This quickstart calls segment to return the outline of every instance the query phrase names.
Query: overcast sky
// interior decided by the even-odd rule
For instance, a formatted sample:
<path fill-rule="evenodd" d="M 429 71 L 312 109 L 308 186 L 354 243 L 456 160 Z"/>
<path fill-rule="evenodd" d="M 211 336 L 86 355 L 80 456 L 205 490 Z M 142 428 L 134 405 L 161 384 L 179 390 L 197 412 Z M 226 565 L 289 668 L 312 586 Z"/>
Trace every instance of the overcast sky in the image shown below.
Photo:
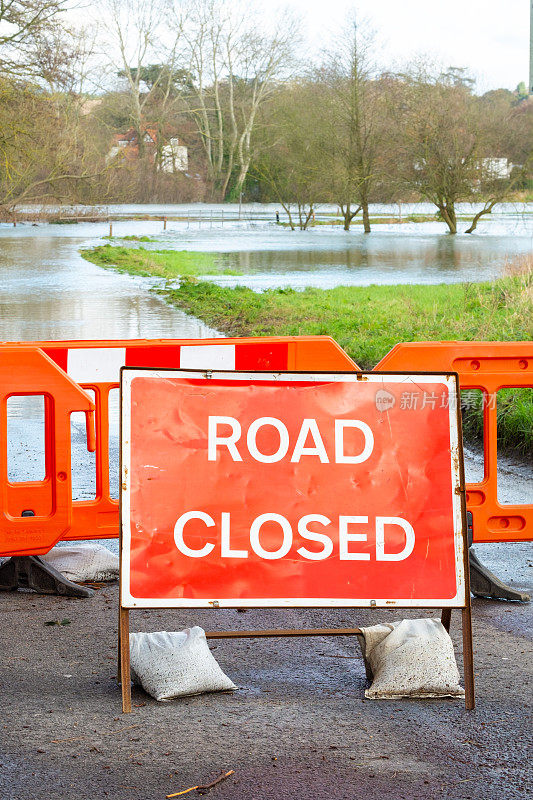
<path fill-rule="evenodd" d="M 348 11 L 355 6 L 359 15 L 369 20 L 381 44 L 384 64 L 404 62 L 417 54 L 427 54 L 445 66 L 467 67 L 477 81 L 477 91 L 500 87 L 514 89 L 520 81 L 528 82 L 529 58 L 529 18 L 530 0 L 359 0 L 354 4 L 353 0 L 285 0 L 286 4 L 295 8 L 304 18 L 314 48 L 323 45 L 326 33 L 341 24 Z"/>

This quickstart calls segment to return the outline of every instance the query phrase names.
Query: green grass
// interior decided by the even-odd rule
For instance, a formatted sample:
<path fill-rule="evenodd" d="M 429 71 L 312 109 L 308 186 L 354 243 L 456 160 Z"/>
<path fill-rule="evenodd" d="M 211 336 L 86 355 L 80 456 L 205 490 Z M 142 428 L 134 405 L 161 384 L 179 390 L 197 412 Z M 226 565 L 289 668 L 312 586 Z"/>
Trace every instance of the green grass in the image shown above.
<path fill-rule="evenodd" d="M 496 282 L 475 284 L 342 287 L 325 290 L 311 288 L 301 291 L 278 289 L 257 293 L 243 287 L 227 288 L 206 282 L 185 281 L 179 288 L 162 291 L 168 300 L 230 335 L 281 335 L 326 334 L 332 336 L 363 369 L 371 369 L 397 342 L 435 340 L 527 340 L 533 336 L 532 296 L 517 275 Z"/>
<path fill-rule="evenodd" d="M 87 260 L 100 266 L 135 275 L 161 277 L 169 279 L 174 279 L 186 276 L 213 275 L 221 274 L 228 275 L 236 275 L 240 273 L 229 268 L 224 254 L 169 250 L 149 250 L 143 247 L 135 248 L 105 244 L 81 251 L 81 255 Z"/>
<path fill-rule="evenodd" d="M 372 369 L 397 342 L 453 340 L 489 340 L 502 341 L 533 339 L 533 257 L 521 257 L 507 276 L 493 282 L 456 284 L 344 287 L 324 290 L 310 288 L 303 291 L 279 289 L 258 293 L 244 287 L 225 288 L 210 282 L 195 280 L 195 276 L 211 274 L 234 274 L 226 266 L 222 254 L 160 251 L 104 245 L 81 253 L 96 264 L 139 275 L 153 275 L 169 278 L 183 277 L 179 286 L 156 290 L 170 303 L 201 319 L 209 325 L 231 336 L 331 335 L 363 369 Z M 510 389 L 498 394 L 499 445 L 530 454 L 533 447 L 533 389 Z M 482 430 L 482 407 L 480 402 L 469 402 L 463 412 L 465 431 L 470 440 L 480 438 Z"/>
<path fill-rule="evenodd" d="M 498 392 L 497 407 L 498 427 L 501 433 L 497 441 L 505 447 L 513 447 L 514 443 L 523 441 L 530 455 L 533 447 L 533 388 L 525 389 L 503 389 Z"/>
<path fill-rule="evenodd" d="M 496 402 L 498 437 L 498 447 L 507 450 L 514 450 L 533 458 L 533 388 L 508 388 L 500 390 L 497 394 Z M 483 436 L 483 407 L 484 399 L 481 390 L 464 390 L 461 394 L 461 405 L 464 436 L 469 441 L 481 441 Z M 491 398 L 487 398 L 485 402 L 491 402 Z"/>
<path fill-rule="evenodd" d="M 114 241 L 124 241 L 149 242 L 153 242 L 157 240 L 152 237 L 145 235 L 140 236 L 138 235 L 128 235 L 126 236 L 106 236 L 102 238 L 107 239 Z"/>

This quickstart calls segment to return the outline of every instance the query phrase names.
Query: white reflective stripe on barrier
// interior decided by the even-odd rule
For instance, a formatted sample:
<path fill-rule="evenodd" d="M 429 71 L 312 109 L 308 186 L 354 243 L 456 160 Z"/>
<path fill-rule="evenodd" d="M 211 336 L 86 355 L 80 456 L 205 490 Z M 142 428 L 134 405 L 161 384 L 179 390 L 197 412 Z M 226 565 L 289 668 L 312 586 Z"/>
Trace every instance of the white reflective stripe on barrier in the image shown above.
<path fill-rule="evenodd" d="M 235 345 L 195 345 L 193 346 L 182 346 L 180 354 L 180 368 L 197 369 L 218 369 L 235 370 Z"/>
<path fill-rule="evenodd" d="M 125 366 L 126 356 L 126 348 L 109 348 L 69 348 L 68 352 L 67 369 L 68 374 L 76 383 L 107 382 L 118 382 L 121 367 Z"/>

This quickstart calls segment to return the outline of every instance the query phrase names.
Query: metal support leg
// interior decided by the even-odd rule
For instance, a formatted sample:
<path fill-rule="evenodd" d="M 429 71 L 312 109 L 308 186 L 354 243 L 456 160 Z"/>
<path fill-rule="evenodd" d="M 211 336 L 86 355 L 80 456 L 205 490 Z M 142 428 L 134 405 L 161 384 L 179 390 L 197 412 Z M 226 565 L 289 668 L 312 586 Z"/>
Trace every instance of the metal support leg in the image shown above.
<path fill-rule="evenodd" d="M 80 585 L 69 580 L 57 570 L 37 556 L 13 556 L 0 567 L 0 591 L 14 591 L 20 588 L 28 588 L 42 594 L 53 594 L 74 597 L 89 597 L 94 594 L 94 590 Z"/>
<path fill-rule="evenodd" d="M 525 602 L 530 601 L 530 596 L 526 593 L 521 592 L 507 585 L 496 576 L 485 566 L 478 559 L 472 547 L 473 535 L 473 524 L 471 512 L 467 512 L 468 524 L 469 557 L 470 573 L 470 588 L 473 596 L 502 600 Z"/>

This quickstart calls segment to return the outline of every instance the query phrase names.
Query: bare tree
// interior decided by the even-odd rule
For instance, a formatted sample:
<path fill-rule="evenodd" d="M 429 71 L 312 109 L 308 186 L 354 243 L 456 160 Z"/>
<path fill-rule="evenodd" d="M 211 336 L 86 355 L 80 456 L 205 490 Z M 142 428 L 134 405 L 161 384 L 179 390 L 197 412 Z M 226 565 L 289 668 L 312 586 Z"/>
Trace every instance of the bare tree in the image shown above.
<path fill-rule="evenodd" d="M 193 0 L 184 7 L 180 4 L 176 7 L 175 18 L 177 27 L 187 43 L 187 55 L 183 57 L 188 62 L 194 90 L 189 97 L 189 112 L 195 120 L 205 151 L 209 176 L 216 199 L 223 200 L 227 194 L 232 180 L 234 193 L 238 196 L 242 190 L 251 162 L 253 146 L 253 135 L 259 109 L 269 98 L 278 80 L 284 76 L 293 62 L 293 49 L 298 37 L 294 20 L 286 18 L 269 34 L 260 34 L 260 20 L 249 3 L 237 3 L 230 0 Z"/>
<path fill-rule="evenodd" d="M 379 155 L 383 130 L 380 110 L 381 92 L 374 79 L 375 68 L 372 62 L 373 37 L 365 26 L 359 25 L 353 12 L 343 33 L 338 37 L 335 48 L 329 54 L 319 76 L 329 90 L 325 99 L 326 105 L 325 110 L 331 126 L 330 140 L 332 149 L 331 168 L 331 197 L 340 207 L 344 220 L 344 229 L 348 230 L 353 219 L 362 209 L 364 232 L 370 233 L 369 202 L 372 185 L 377 180 Z"/>
<path fill-rule="evenodd" d="M 163 48 L 159 39 L 159 35 L 166 6 L 162 0 L 101 0 L 101 6 L 104 14 L 109 23 L 107 41 L 108 48 L 106 56 L 110 65 L 126 82 L 129 100 L 131 124 L 136 133 L 139 156 L 142 160 L 145 153 L 145 124 L 144 111 L 152 92 L 164 78 L 166 73 L 162 68 L 149 89 L 144 82 L 146 69 L 150 63 L 154 63 Z"/>
<path fill-rule="evenodd" d="M 329 198 L 331 175 L 328 165 L 328 158 L 330 154 L 329 127 L 324 122 L 323 86 L 311 80 L 300 79 L 280 89 L 277 95 L 264 110 L 265 119 L 261 131 L 261 148 L 252 165 L 251 174 L 266 186 L 270 197 L 279 202 L 286 212 L 290 228 L 307 229 L 313 219 L 317 203 Z"/>
<path fill-rule="evenodd" d="M 56 103 L 38 87 L 18 82 L 0 79 L 0 206 L 9 212 L 21 203 L 43 198 L 76 201 L 83 195 L 89 197 L 91 183 L 93 179 L 104 174 L 106 168 L 76 128 L 76 135 L 72 134 L 73 128 L 63 106 Z"/>
<path fill-rule="evenodd" d="M 462 201 L 481 201 L 485 204 L 475 217 L 467 232 L 473 232 L 479 219 L 486 214 L 512 190 L 516 179 L 510 175 L 496 175 L 493 167 L 495 159 L 502 156 L 508 136 L 508 118 L 484 107 L 473 93 L 472 82 L 461 69 L 452 69 L 435 76 L 423 70 L 400 76 L 394 91 L 389 94 L 394 100 L 397 123 L 396 138 L 397 165 L 400 176 L 405 186 L 418 193 L 437 207 L 439 215 L 446 224 L 450 233 L 457 234 L 458 226 L 456 205 Z"/>
<path fill-rule="evenodd" d="M 1 21 L 10 23 L 10 34 L 2 32 L 0 76 L 0 205 L 9 212 L 23 201 L 47 198 L 57 200 L 89 197 L 94 178 L 105 173 L 105 167 L 86 133 L 82 112 L 84 87 L 93 40 L 86 30 L 72 30 L 63 26 L 60 14 L 66 4 L 61 2 L 17 3 L 4 4 L 0 1 Z M 6 47 L 9 59 L 5 57 Z"/>
<path fill-rule="evenodd" d="M 32 37 L 31 58 L 27 66 L 27 77 L 44 86 L 52 96 L 61 94 L 74 98 L 81 98 L 87 88 L 92 73 L 94 74 L 96 66 L 93 60 L 96 50 L 96 28 L 89 26 L 75 28 L 55 23 L 46 28 L 36 31 Z"/>
<path fill-rule="evenodd" d="M 34 37 L 45 32 L 56 23 L 59 16 L 69 5 L 69 0 L 0 0 L 0 73 L 5 74 L 23 74 L 27 71 L 28 57 L 28 50 L 31 54 Z"/>

